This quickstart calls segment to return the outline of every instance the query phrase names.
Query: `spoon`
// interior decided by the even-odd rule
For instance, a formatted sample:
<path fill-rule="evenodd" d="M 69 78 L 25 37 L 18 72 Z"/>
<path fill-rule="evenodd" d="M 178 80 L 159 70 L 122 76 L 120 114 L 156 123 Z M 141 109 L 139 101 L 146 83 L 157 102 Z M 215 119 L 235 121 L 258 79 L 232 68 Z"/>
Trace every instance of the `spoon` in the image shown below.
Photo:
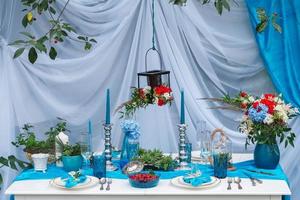
<path fill-rule="evenodd" d="M 107 185 L 106 190 L 109 191 L 110 189 L 110 184 L 112 183 L 112 179 L 110 178 L 108 178 L 107 181 Z"/>
<path fill-rule="evenodd" d="M 242 190 L 240 189 L 242 189 L 241 183 L 240 185 L 241 182 L 241 179 L 239 177 L 235 177 L 234 180 L 235 183 L 238 184 L 238 189 Z"/>
<path fill-rule="evenodd" d="M 100 179 L 100 183 L 101 185 L 100 190 L 104 190 L 104 187 L 103 186 L 106 182 L 106 178 L 102 178 Z"/>

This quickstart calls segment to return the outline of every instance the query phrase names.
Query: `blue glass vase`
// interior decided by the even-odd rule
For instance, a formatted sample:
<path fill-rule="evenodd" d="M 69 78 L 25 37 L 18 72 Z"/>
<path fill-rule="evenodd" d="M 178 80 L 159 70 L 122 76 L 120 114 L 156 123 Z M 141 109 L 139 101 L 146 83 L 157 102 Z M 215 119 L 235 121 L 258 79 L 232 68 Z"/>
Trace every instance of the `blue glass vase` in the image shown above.
<path fill-rule="evenodd" d="M 106 159 L 104 154 L 98 154 L 100 155 L 95 155 L 92 157 L 92 161 L 93 173 L 95 177 L 99 178 L 106 177 Z"/>
<path fill-rule="evenodd" d="M 72 171 L 78 171 L 82 166 L 83 159 L 81 155 L 76 155 L 78 156 L 62 156 L 63 167 L 65 171 L 69 172 Z"/>
<path fill-rule="evenodd" d="M 228 155 L 230 154 L 221 152 L 219 153 L 213 153 L 213 160 L 214 176 L 218 178 L 222 179 L 227 177 L 228 157 Z"/>
<path fill-rule="evenodd" d="M 276 143 L 272 145 L 264 144 L 256 144 L 254 152 L 254 161 L 257 168 L 268 169 L 275 169 L 279 163 L 280 157 L 280 152 L 277 143 Z"/>
<path fill-rule="evenodd" d="M 123 140 L 121 155 L 120 162 L 120 167 L 122 168 L 135 157 L 137 156 L 139 147 L 139 143 L 138 139 L 132 139 L 129 137 L 129 133 L 125 133 Z"/>

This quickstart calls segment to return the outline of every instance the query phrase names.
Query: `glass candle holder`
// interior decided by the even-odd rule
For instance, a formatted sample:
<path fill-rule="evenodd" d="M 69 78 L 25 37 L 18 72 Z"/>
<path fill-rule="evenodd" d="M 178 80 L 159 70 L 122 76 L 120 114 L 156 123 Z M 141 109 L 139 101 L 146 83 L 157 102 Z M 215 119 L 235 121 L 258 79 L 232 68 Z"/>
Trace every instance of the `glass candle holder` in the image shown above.
<path fill-rule="evenodd" d="M 228 159 L 229 153 L 223 152 L 217 152 L 213 153 L 213 160 L 214 176 L 222 179 L 227 177 L 227 175 Z"/>
<path fill-rule="evenodd" d="M 92 158 L 92 163 L 94 176 L 98 178 L 106 177 L 106 160 L 105 155 L 101 154 L 97 155 L 94 155 Z"/>
<path fill-rule="evenodd" d="M 187 163 L 191 163 L 191 157 L 192 147 L 192 143 L 185 143 L 185 148 L 186 158 L 187 156 L 186 161 Z M 178 144 L 179 146 L 181 145 L 179 144 Z M 179 148 L 180 150 L 180 147 Z"/>

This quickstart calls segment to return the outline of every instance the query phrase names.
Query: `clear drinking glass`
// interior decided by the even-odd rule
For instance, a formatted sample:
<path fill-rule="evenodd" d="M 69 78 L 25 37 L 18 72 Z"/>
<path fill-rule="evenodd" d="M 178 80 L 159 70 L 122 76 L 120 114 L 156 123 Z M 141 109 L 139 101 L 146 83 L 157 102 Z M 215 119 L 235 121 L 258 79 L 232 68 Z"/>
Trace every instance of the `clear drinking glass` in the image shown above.
<path fill-rule="evenodd" d="M 208 130 L 204 131 L 204 132 L 202 136 L 200 152 L 200 156 L 202 160 L 205 164 L 209 164 L 209 160 L 211 155 L 212 145 L 210 136 L 210 132 L 211 131 Z"/>
<path fill-rule="evenodd" d="M 86 132 L 82 132 L 80 135 L 80 142 L 79 142 L 81 149 L 81 154 L 82 156 L 84 161 L 83 162 L 83 168 L 90 168 L 90 161 L 92 154 L 89 142 L 89 134 Z"/>

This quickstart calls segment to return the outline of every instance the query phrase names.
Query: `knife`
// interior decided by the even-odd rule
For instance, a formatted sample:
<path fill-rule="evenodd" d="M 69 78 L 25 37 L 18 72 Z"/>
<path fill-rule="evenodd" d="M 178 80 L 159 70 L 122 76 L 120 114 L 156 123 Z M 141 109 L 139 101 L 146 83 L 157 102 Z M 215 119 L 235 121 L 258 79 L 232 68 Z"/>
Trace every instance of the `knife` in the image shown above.
<path fill-rule="evenodd" d="M 270 172 L 261 171 L 248 169 L 244 169 L 244 170 L 248 170 L 246 171 L 257 173 L 267 175 L 274 176 L 276 175 Z"/>

